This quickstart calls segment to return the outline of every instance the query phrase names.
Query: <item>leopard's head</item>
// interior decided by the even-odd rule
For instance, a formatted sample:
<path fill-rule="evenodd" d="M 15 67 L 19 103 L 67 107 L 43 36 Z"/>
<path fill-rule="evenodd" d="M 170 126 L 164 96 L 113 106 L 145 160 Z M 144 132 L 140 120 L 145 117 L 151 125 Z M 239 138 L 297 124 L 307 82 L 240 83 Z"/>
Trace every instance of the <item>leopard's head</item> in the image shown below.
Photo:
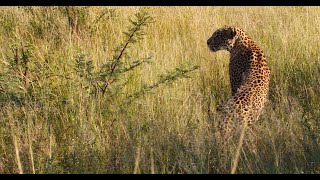
<path fill-rule="evenodd" d="M 226 50 L 230 51 L 232 48 L 234 44 L 234 40 L 236 33 L 236 31 L 234 27 L 223 27 L 225 28 L 221 28 L 215 31 L 211 37 L 207 40 L 207 44 L 210 50 L 214 52 L 215 52 L 219 50 Z"/>

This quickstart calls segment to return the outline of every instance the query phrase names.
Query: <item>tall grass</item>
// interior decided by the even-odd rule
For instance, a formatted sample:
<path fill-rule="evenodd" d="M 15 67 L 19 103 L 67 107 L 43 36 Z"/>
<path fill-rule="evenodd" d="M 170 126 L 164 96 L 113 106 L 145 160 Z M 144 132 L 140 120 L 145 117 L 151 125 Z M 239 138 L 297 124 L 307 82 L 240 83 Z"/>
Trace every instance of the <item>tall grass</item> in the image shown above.
<path fill-rule="evenodd" d="M 92 73 L 97 73 L 103 64 L 109 63 L 126 36 L 121 32 L 126 32 L 132 25 L 129 20 L 142 9 L 134 7 L 1 7 L 0 20 L 0 54 L 0 173 L 232 173 L 248 173 L 320 173 L 320 127 L 319 123 L 320 115 L 320 26 L 320 7 L 144 7 L 154 21 L 144 28 L 144 37 L 131 46 L 121 63 L 128 65 L 136 60 L 150 57 L 151 63 L 146 63 L 119 77 L 125 84 L 120 83 L 110 87 L 110 92 L 103 96 L 95 94 L 91 85 L 78 75 L 76 69 L 77 59 L 81 57 L 84 62 L 91 62 Z M 252 128 L 247 129 L 243 136 L 241 150 L 238 146 L 241 130 L 237 132 L 234 139 L 225 147 L 221 148 L 214 115 L 216 106 L 227 99 L 231 94 L 228 73 L 229 54 L 225 52 L 211 53 L 205 43 L 214 30 L 225 25 L 235 25 L 243 28 L 265 52 L 271 69 L 271 80 L 269 100 L 259 123 Z M 201 66 L 187 72 L 190 78 L 184 78 L 186 74 L 173 79 L 187 67 L 197 66 Z M 132 94 L 139 95 L 131 103 L 123 104 Z M 208 110 L 213 111 L 213 117 L 209 116 Z"/>

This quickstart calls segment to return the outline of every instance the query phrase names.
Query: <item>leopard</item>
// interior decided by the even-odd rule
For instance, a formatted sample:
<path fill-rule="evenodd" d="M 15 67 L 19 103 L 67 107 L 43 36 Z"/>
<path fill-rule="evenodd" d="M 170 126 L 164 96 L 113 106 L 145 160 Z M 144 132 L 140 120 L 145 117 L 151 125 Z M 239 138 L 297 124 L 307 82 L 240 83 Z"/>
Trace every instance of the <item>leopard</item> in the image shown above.
<path fill-rule="evenodd" d="M 225 137 L 229 137 L 232 132 L 239 127 L 244 127 L 242 126 L 250 127 L 258 120 L 262 113 L 268 98 L 270 78 L 270 69 L 265 54 L 257 44 L 242 28 L 234 26 L 226 26 L 216 30 L 207 41 L 207 45 L 211 52 L 216 52 L 222 50 L 226 50 L 230 53 L 229 70 L 229 77 L 231 88 L 231 97 L 217 106 L 216 111 L 219 117 L 218 128 L 221 134 Z"/>

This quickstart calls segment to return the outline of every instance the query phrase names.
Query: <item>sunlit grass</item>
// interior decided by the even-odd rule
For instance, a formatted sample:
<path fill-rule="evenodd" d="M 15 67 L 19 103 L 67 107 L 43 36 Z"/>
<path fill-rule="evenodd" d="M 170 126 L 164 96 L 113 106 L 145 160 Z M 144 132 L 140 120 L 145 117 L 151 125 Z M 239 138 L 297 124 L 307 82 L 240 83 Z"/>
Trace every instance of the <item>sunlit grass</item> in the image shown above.
<path fill-rule="evenodd" d="M 231 173 L 241 130 L 224 152 L 219 145 L 220 138 L 216 135 L 216 118 L 208 119 L 208 108 L 214 112 L 217 105 L 227 99 L 231 94 L 228 73 L 229 54 L 225 51 L 213 53 L 208 50 L 206 42 L 215 29 L 228 25 L 240 26 L 253 38 L 265 53 L 271 69 L 271 83 L 268 103 L 258 124 L 246 132 L 236 171 L 236 173 L 320 173 L 320 127 L 319 123 L 320 115 L 320 36 L 320 7 L 149 7 L 145 8 L 156 21 L 145 28 L 146 35 L 142 41 L 130 49 L 131 56 L 142 58 L 151 56 L 151 63 L 140 67 L 132 72 L 130 82 L 125 88 L 124 93 L 118 95 L 110 101 L 92 95 L 85 89 L 81 89 L 79 79 L 74 72 L 75 58 L 79 52 L 86 54 L 87 58 L 93 61 L 94 68 L 98 69 L 100 65 L 111 60 L 116 47 L 124 37 L 124 33 L 130 24 L 128 19 L 139 11 L 139 7 L 75 7 L 74 11 L 67 13 L 65 7 L 19 7 L 1 7 L 0 25 L 0 94 L 0 173 L 194 173 Z M 145 85 L 156 83 L 160 76 L 177 67 L 187 65 L 200 65 L 199 69 L 188 75 L 192 78 L 178 80 L 169 85 L 164 85 L 142 96 L 124 109 L 119 111 L 119 106 L 128 95 Z M 16 78 L 17 74 L 8 75 L 10 63 L 14 57 L 12 49 L 16 43 L 19 47 L 20 42 L 29 47 L 30 56 L 28 89 Z"/>

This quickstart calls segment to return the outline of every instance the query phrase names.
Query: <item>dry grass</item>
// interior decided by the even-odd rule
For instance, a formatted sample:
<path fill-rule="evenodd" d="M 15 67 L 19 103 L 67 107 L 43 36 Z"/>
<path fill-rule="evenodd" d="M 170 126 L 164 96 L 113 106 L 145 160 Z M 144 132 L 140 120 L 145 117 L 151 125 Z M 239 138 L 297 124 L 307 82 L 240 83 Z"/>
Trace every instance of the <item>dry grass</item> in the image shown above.
<path fill-rule="evenodd" d="M 213 111 L 219 103 L 224 101 L 231 95 L 228 74 L 228 62 L 229 56 L 227 52 L 210 53 L 206 45 L 206 41 L 215 29 L 228 25 L 235 25 L 243 28 L 260 46 L 264 50 L 271 68 L 272 77 L 268 104 L 261 118 L 261 123 L 246 132 L 234 172 L 241 173 L 320 173 L 320 152 L 319 148 L 320 134 L 320 77 L 320 26 L 320 7 L 146 7 L 147 11 L 154 17 L 155 22 L 146 28 L 146 37 L 130 51 L 133 57 L 144 57 L 152 55 L 152 63 L 135 70 L 130 84 L 125 87 L 126 93 L 130 93 L 142 87 L 144 83 L 153 84 L 160 74 L 184 64 L 200 65 L 200 69 L 191 74 L 191 78 L 178 80 L 169 86 L 162 86 L 151 93 L 145 95 L 126 108 L 124 112 L 119 112 L 118 105 L 126 95 L 119 95 L 110 102 L 90 96 L 85 89 L 81 89 L 79 79 L 74 72 L 74 58 L 79 51 L 87 54 L 88 58 L 92 59 L 96 68 L 111 59 L 114 48 L 123 37 L 123 33 L 129 24 L 128 18 L 138 11 L 140 7 L 81 7 L 76 11 L 74 24 L 70 25 L 66 14 L 56 7 L 47 8 L 41 7 L 24 8 L 12 7 L 1 7 L 0 52 L 1 93 L 0 100 L 0 173 L 32 173 L 230 173 L 241 131 L 235 137 L 224 153 L 218 145 L 220 140 L 216 135 L 215 119 L 208 121 L 208 107 Z M 12 45 L 21 42 L 29 45 L 31 55 L 27 88 L 13 77 L 6 76 L 10 62 L 13 57 Z M 27 96 L 31 97 L 32 101 L 22 99 Z"/>

